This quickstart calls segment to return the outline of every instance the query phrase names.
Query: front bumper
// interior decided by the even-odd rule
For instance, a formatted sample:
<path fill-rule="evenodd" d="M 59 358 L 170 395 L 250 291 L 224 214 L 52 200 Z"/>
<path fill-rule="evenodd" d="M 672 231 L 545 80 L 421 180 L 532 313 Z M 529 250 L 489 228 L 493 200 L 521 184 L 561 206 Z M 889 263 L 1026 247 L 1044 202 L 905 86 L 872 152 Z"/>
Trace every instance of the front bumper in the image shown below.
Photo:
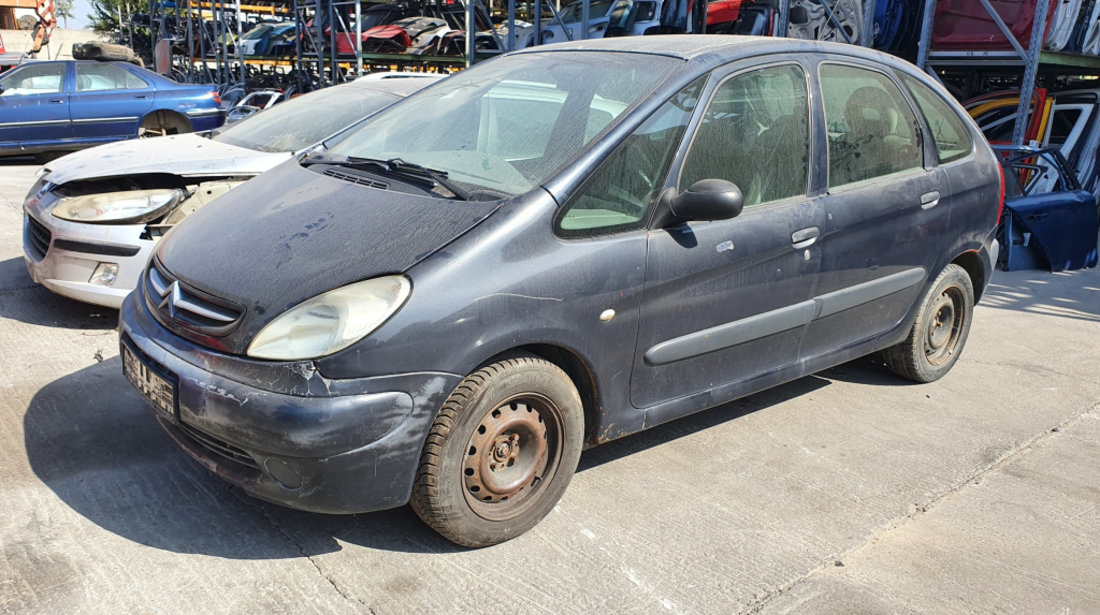
<path fill-rule="evenodd" d="M 326 380 L 312 368 L 312 362 L 268 362 L 215 353 L 172 334 L 150 315 L 139 288 L 125 300 L 120 315 L 120 340 L 143 361 L 174 379 L 176 404 L 173 415 L 153 409 L 164 428 L 194 458 L 216 474 L 257 497 L 296 509 L 329 513 L 353 513 L 394 508 L 408 502 L 424 442 L 439 407 L 461 379 L 458 375 L 430 372 L 347 380 Z"/>
<path fill-rule="evenodd" d="M 23 235 L 24 257 L 31 278 L 57 294 L 81 301 L 114 308 L 120 307 L 124 298 L 135 287 L 155 245 L 155 241 L 141 238 L 146 225 L 95 225 L 70 222 L 53 217 L 49 212 L 56 200 L 50 193 L 32 196 L 25 202 Z M 111 285 L 91 284 L 91 278 L 100 264 L 117 263 L 118 269 L 115 281 Z"/>

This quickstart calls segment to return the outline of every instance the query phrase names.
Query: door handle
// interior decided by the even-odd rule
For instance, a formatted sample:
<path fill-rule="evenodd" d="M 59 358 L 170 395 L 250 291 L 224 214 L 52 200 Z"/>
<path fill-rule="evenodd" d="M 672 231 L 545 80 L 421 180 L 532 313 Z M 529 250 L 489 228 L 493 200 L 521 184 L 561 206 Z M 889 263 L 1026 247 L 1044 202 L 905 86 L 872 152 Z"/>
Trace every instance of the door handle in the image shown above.
<path fill-rule="evenodd" d="M 146 95 L 135 95 L 134 98 L 137 99 L 144 100 L 148 98 L 148 96 Z"/>
<path fill-rule="evenodd" d="M 63 99 L 49 99 L 49 103 L 61 104 L 65 102 L 64 101 Z"/>
<path fill-rule="evenodd" d="M 929 209 L 938 205 L 940 198 L 940 193 L 937 191 L 932 191 L 921 195 L 920 201 L 922 209 Z"/>
<path fill-rule="evenodd" d="M 793 232 L 791 236 L 792 244 L 795 249 L 800 249 L 808 247 L 814 243 L 820 235 L 820 228 L 813 226 Z"/>

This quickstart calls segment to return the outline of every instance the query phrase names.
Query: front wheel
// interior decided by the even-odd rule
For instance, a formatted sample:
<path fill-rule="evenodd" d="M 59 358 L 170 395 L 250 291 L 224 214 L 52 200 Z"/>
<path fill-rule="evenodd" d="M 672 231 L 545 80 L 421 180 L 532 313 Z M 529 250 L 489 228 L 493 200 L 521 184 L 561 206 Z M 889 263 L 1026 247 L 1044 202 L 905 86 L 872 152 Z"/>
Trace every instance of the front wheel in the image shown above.
<path fill-rule="evenodd" d="M 582 447 L 584 422 L 583 407 L 574 384 L 559 367 L 543 359 L 529 355 L 519 355 L 492 362 L 466 377 L 445 402 L 432 427 L 422 453 L 410 504 L 421 519 L 444 537 L 464 547 L 482 547 L 504 542 L 527 531 L 545 517 L 559 500 L 574 473 Z"/>
<path fill-rule="evenodd" d="M 949 264 L 940 274 L 923 297 L 913 326 L 905 341 L 884 351 L 883 357 L 888 368 L 900 376 L 917 382 L 926 383 L 939 379 L 949 371 L 958 359 L 965 344 L 971 324 L 975 300 L 972 281 L 966 271 L 958 265 Z"/>

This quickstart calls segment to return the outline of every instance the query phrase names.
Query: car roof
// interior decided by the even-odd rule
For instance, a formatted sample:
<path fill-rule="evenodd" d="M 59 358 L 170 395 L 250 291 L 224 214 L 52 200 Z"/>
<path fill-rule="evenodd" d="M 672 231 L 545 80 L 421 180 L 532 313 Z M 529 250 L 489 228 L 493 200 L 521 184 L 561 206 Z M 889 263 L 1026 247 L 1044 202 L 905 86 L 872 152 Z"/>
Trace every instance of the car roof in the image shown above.
<path fill-rule="evenodd" d="M 824 53 L 857 57 L 909 71 L 913 70 L 909 65 L 886 53 L 854 45 L 773 37 L 702 34 L 669 35 L 618 37 L 582 40 L 532 47 L 514 53 L 541 53 L 571 51 L 584 51 L 634 53 L 672 57 L 707 66 L 721 64 L 741 58 L 759 55 L 791 53 Z"/>
<path fill-rule="evenodd" d="M 402 96 L 408 96 L 433 83 L 446 77 L 446 75 L 431 73 L 385 72 L 371 73 L 355 80 L 345 85 L 391 93 Z"/>

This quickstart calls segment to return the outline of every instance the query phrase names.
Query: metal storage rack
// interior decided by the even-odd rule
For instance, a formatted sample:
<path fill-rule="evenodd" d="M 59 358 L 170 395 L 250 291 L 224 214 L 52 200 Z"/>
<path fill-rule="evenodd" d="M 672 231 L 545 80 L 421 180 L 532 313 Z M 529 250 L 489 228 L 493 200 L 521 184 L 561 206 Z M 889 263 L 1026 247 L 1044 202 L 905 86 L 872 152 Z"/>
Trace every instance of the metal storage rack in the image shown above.
<path fill-rule="evenodd" d="M 482 0 L 457 0 L 451 5 L 461 7 L 465 29 L 465 56 L 427 56 L 363 53 L 360 39 L 365 0 L 251 0 L 185 0 L 150 0 L 153 45 L 167 36 L 163 26 L 168 15 L 176 15 L 180 31 L 173 40 L 178 53 L 173 58 L 187 80 L 214 82 L 224 89 L 245 83 L 247 65 L 275 65 L 293 68 L 298 76 L 308 76 L 316 87 L 333 84 L 378 68 L 453 70 L 487 56 L 477 51 L 476 23 L 489 21 L 489 11 Z M 248 29 L 244 26 L 245 16 L 276 16 L 291 17 L 297 25 L 299 35 L 295 37 L 293 55 L 289 57 L 245 57 L 239 45 L 231 45 Z M 835 14 L 839 0 L 821 0 L 827 18 L 843 41 L 870 47 L 872 42 L 875 0 L 864 0 L 860 35 L 853 41 L 844 31 Z M 560 21 L 557 5 L 564 0 L 532 0 L 529 7 L 537 45 L 546 24 L 544 10 L 549 14 L 551 23 Z M 498 11 L 506 15 L 507 37 L 490 30 L 498 49 L 509 51 L 515 43 L 516 0 L 499 0 Z M 777 36 L 786 35 L 790 23 L 791 0 L 778 0 Z M 338 36 L 351 36 L 355 35 L 354 54 L 341 57 L 335 51 Z M 579 32 L 587 32 L 590 0 L 585 0 Z M 441 6 L 441 0 L 424 0 L 422 6 L 428 14 Z M 207 35 L 197 35 L 200 29 L 211 32 Z"/>
<path fill-rule="evenodd" d="M 971 51 L 934 51 L 930 49 L 936 5 L 936 0 L 924 0 L 917 64 L 938 79 L 937 70 L 960 68 L 982 72 L 1018 73 L 1021 69 L 1019 102 L 1012 140 L 1014 145 L 1023 145 L 1032 101 L 1039 74 L 1060 75 L 1100 75 L 1100 57 L 1077 54 L 1046 51 L 1043 47 L 1050 3 L 1039 1 L 1027 48 L 1023 47 L 988 0 L 979 0 L 1013 49 L 1009 50 Z"/>

